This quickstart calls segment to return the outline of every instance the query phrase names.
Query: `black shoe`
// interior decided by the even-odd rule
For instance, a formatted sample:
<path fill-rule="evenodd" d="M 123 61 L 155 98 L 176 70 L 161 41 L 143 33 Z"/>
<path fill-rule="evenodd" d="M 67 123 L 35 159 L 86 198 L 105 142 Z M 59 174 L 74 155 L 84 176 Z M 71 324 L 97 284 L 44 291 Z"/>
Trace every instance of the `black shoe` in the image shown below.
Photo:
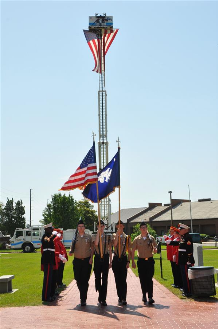
<path fill-rule="evenodd" d="M 122 300 L 122 305 L 127 305 L 127 301 L 126 300 Z"/>
<path fill-rule="evenodd" d="M 57 286 L 60 288 L 65 288 L 66 286 L 66 284 L 63 284 L 63 283 Z"/>
<path fill-rule="evenodd" d="M 154 303 L 155 302 L 153 298 L 149 298 L 149 301 L 148 302 L 150 305 Z"/>
<path fill-rule="evenodd" d="M 57 291 L 55 291 L 55 296 L 59 296 L 59 292 Z"/>
<path fill-rule="evenodd" d="M 99 297 L 98 296 L 98 301 L 101 305 L 101 301 Z"/>
<path fill-rule="evenodd" d="M 122 305 L 122 301 L 119 297 L 118 301 L 118 305 Z"/>
<path fill-rule="evenodd" d="M 56 298 L 57 297 L 54 296 L 50 297 L 47 301 L 47 302 L 51 302 L 55 301 Z"/>
<path fill-rule="evenodd" d="M 145 297 L 143 297 L 142 300 L 144 303 L 145 305 L 147 302 L 147 298 Z"/>
<path fill-rule="evenodd" d="M 107 305 L 106 301 L 101 301 L 101 306 L 107 306 Z"/>
<path fill-rule="evenodd" d="M 86 306 L 86 301 L 85 300 L 81 300 L 81 306 Z"/>
<path fill-rule="evenodd" d="M 183 297 L 190 298 L 192 295 L 189 293 L 184 293 L 183 291 L 182 295 Z"/>
<path fill-rule="evenodd" d="M 177 286 L 174 284 L 170 285 L 174 288 Z"/>

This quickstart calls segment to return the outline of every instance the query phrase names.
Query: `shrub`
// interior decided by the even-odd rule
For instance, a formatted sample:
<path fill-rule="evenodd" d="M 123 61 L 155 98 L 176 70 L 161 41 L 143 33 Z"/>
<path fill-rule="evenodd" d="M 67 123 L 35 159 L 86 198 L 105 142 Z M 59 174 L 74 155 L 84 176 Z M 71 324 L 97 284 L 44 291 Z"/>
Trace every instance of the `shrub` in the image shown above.
<path fill-rule="evenodd" d="M 202 240 L 204 241 L 208 241 L 208 240 L 210 236 L 206 234 L 200 234 Z"/>
<path fill-rule="evenodd" d="M 133 233 L 131 235 L 131 240 L 132 242 L 135 238 L 136 237 L 141 234 L 140 228 L 140 224 L 139 223 L 137 224 L 133 227 Z M 155 239 L 157 235 L 155 229 L 154 231 L 148 223 L 147 226 L 149 235 L 150 233 Z"/>

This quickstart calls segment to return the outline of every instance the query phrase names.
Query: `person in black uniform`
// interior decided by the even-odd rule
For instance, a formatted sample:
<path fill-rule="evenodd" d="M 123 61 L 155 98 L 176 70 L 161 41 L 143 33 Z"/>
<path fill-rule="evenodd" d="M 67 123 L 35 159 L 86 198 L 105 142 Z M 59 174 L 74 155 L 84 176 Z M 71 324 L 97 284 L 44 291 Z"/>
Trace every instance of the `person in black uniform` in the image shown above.
<path fill-rule="evenodd" d="M 98 300 L 102 307 L 103 306 L 107 306 L 106 299 L 107 294 L 108 276 L 109 268 L 111 268 L 112 264 L 112 256 L 111 243 L 111 239 L 110 235 L 106 235 L 104 232 L 105 226 L 104 222 L 101 219 L 100 224 L 100 226 L 98 221 L 97 225 L 98 229 L 95 240 L 94 245 L 95 249 L 94 254 L 95 254 L 94 263 L 95 285 L 96 290 L 97 292 L 98 290 L 99 294 Z"/>
<path fill-rule="evenodd" d="M 127 269 L 129 268 L 130 258 L 131 257 L 130 250 L 130 245 L 131 243 L 129 237 L 123 232 L 124 226 L 122 221 L 121 221 L 116 224 L 117 232 L 114 236 L 113 242 L 114 250 L 114 256 L 112 262 L 112 271 L 113 269 L 115 279 L 118 298 L 118 304 L 121 305 L 125 305 L 127 304 L 126 300 L 127 290 L 127 284 L 126 280 L 127 276 Z M 128 259 L 127 256 L 127 250 L 128 252 Z"/>
<path fill-rule="evenodd" d="M 186 224 L 179 223 L 179 234 L 181 235 L 181 239 L 180 242 L 174 241 L 166 241 L 167 244 L 174 245 L 179 245 L 178 254 L 178 265 L 179 263 L 182 278 L 183 286 L 183 296 L 188 297 L 192 296 L 191 295 L 191 290 L 190 283 L 188 277 L 188 268 L 192 267 L 195 263 L 193 255 L 193 244 L 192 239 L 188 232 L 189 232 L 189 228 Z"/>
<path fill-rule="evenodd" d="M 52 288 L 53 272 L 53 268 L 55 264 L 55 250 L 54 243 L 53 241 L 56 236 L 51 234 L 53 230 L 52 223 L 51 223 L 44 226 L 45 232 L 45 233 L 42 238 L 41 243 L 42 243 L 41 250 L 42 254 L 41 259 L 41 265 L 42 269 L 44 272 L 43 287 L 42 292 L 42 301 L 44 301 L 51 302 L 55 300 L 55 296 L 52 296 Z"/>
<path fill-rule="evenodd" d="M 69 255 L 70 257 L 74 252 L 74 256 L 73 265 L 74 275 L 80 294 L 81 306 L 86 306 L 86 302 L 90 276 L 91 272 L 93 257 L 92 239 L 91 235 L 85 233 L 85 224 L 81 219 L 78 223 L 77 230 L 75 237 L 72 243 Z"/>

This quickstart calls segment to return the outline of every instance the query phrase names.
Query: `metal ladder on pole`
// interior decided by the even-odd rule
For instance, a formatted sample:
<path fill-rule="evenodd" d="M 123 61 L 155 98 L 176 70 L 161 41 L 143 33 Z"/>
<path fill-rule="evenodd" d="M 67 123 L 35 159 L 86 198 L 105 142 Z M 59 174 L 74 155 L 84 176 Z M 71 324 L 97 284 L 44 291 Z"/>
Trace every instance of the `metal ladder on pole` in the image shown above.
<path fill-rule="evenodd" d="M 108 163 L 108 151 L 107 130 L 107 94 L 105 89 L 104 86 L 105 73 L 103 71 L 99 76 L 99 81 L 98 102 L 98 106 L 99 128 L 99 140 L 98 144 L 99 156 L 99 170 L 103 169 Z M 108 221 L 109 213 L 109 197 L 105 197 L 107 198 L 102 199 L 100 203 L 101 220 Z"/>

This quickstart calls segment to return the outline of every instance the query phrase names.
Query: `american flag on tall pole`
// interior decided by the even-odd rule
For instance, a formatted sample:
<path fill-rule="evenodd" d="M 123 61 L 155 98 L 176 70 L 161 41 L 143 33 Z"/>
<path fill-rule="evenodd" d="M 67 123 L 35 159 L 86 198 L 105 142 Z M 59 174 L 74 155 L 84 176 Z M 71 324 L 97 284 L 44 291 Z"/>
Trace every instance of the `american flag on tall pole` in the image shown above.
<path fill-rule="evenodd" d="M 105 72 L 105 67 L 102 67 L 102 55 L 103 57 L 103 63 L 105 63 L 105 56 L 107 53 L 113 41 L 114 40 L 119 29 L 114 29 L 107 30 L 106 28 L 102 34 L 103 35 L 98 35 L 98 34 L 92 31 L 86 30 L 84 30 L 84 32 L 86 39 L 94 58 L 95 64 L 93 71 L 101 74 L 104 70 Z"/>
<path fill-rule="evenodd" d="M 95 142 L 93 142 L 93 145 L 74 174 L 69 177 L 68 181 L 65 182 L 65 183 L 60 190 L 72 190 L 76 188 L 84 188 L 89 184 L 94 183 L 98 181 L 97 170 L 96 158 L 95 149 Z"/>

